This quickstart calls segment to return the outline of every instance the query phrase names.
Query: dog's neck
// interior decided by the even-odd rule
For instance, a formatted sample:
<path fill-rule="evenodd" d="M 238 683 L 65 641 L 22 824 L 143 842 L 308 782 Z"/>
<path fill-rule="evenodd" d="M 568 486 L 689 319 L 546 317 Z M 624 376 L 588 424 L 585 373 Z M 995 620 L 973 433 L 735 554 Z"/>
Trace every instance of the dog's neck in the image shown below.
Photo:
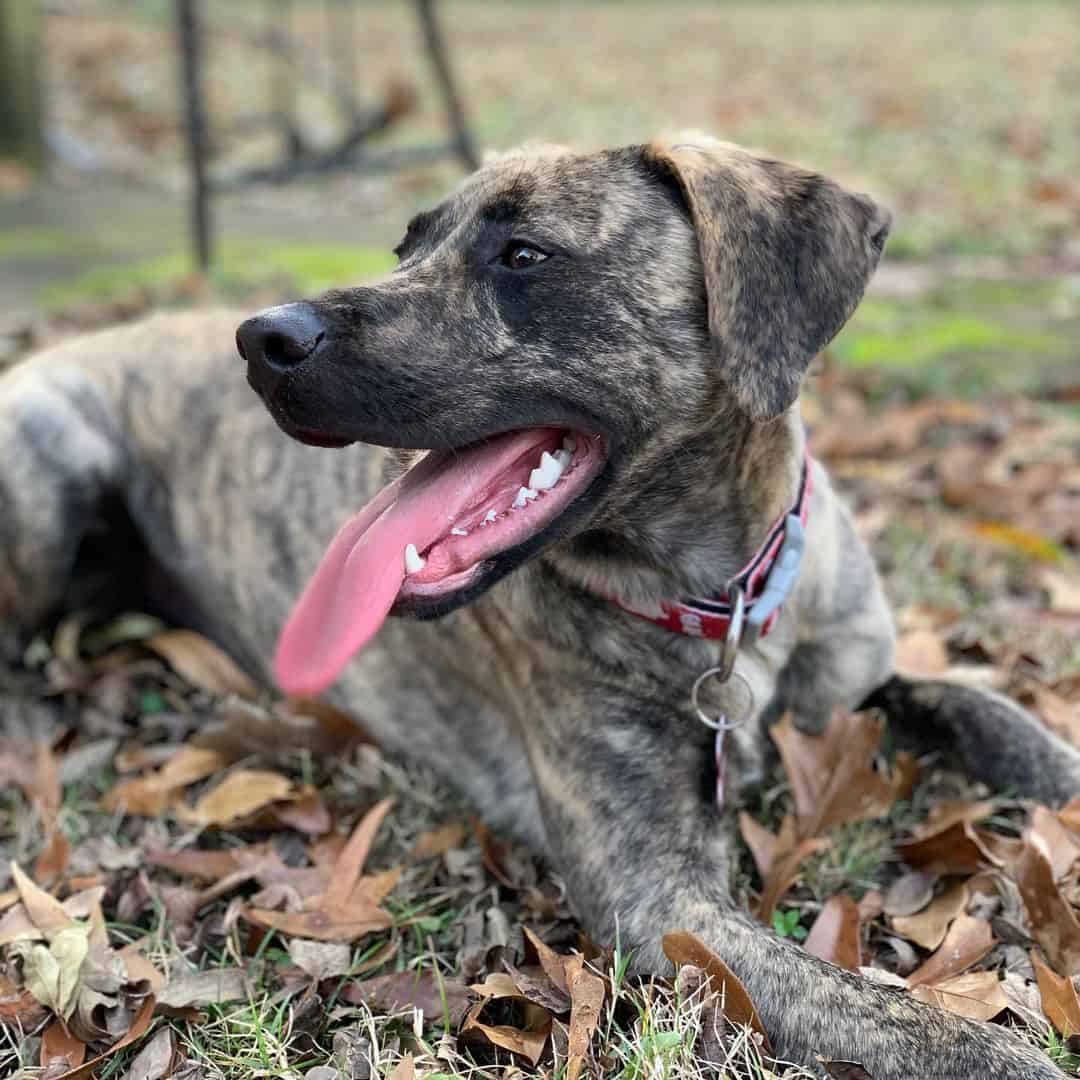
<path fill-rule="evenodd" d="M 751 558 L 778 517 L 790 507 L 798 489 L 806 437 L 796 408 L 770 424 L 755 424 L 734 413 L 674 445 L 659 437 L 632 461 L 599 524 L 547 555 L 558 572 L 585 590 L 632 605 L 652 605 L 684 594 L 712 596 Z"/>

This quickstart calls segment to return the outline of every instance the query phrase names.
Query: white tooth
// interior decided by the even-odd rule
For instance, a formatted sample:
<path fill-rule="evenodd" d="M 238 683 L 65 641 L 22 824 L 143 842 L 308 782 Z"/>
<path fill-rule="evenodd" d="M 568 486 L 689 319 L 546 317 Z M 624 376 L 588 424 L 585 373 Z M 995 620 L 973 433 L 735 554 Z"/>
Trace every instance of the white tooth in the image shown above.
<path fill-rule="evenodd" d="M 569 450 L 561 449 L 555 452 L 554 456 L 556 460 L 560 465 L 564 472 L 569 466 L 572 459 L 572 454 Z"/>
<path fill-rule="evenodd" d="M 568 433 L 564 438 L 562 443 L 563 449 L 571 453 L 572 454 L 576 449 L 576 440 L 574 436 Z"/>
<path fill-rule="evenodd" d="M 563 466 L 549 453 L 545 451 L 542 455 L 540 465 L 530 473 L 529 486 L 540 491 L 549 490 L 555 486 L 563 472 Z"/>
<path fill-rule="evenodd" d="M 469 535 L 468 531 L 457 527 L 451 528 L 451 535 L 460 536 L 464 537 Z"/>
<path fill-rule="evenodd" d="M 530 488 L 525 487 L 521 487 L 512 504 L 512 509 L 520 509 L 527 505 L 528 502 L 538 498 L 538 492 Z"/>
<path fill-rule="evenodd" d="M 491 523 L 494 523 L 497 517 L 497 513 L 494 509 L 490 509 L 487 513 L 481 523 L 481 527 Z"/>
<path fill-rule="evenodd" d="M 414 574 L 423 569 L 427 561 L 420 557 L 414 544 L 408 544 L 405 549 L 404 558 L 406 574 Z"/>

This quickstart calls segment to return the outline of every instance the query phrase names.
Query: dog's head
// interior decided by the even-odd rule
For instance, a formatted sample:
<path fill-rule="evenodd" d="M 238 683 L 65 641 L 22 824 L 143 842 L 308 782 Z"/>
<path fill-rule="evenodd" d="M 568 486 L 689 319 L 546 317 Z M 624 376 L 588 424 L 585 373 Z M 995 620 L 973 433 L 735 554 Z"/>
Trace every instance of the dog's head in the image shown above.
<path fill-rule="evenodd" d="M 493 158 L 441 205 L 414 218 L 397 250 L 400 266 L 386 280 L 265 311 L 241 325 L 237 339 L 251 382 L 286 433 L 321 446 L 363 442 L 432 452 L 345 527 L 297 611 L 297 640 L 328 617 L 329 597 L 347 591 L 346 567 L 362 567 L 375 618 L 351 620 L 333 661 L 365 642 L 389 610 L 438 615 L 472 599 L 534 553 L 596 520 L 627 467 L 664 429 L 699 430 L 735 413 L 746 425 L 770 424 L 793 405 L 806 366 L 852 313 L 879 259 L 889 218 L 872 203 L 825 178 L 708 138 L 697 136 L 587 155 L 534 146 Z M 285 679 L 305 690 L 326 679 Z"/>

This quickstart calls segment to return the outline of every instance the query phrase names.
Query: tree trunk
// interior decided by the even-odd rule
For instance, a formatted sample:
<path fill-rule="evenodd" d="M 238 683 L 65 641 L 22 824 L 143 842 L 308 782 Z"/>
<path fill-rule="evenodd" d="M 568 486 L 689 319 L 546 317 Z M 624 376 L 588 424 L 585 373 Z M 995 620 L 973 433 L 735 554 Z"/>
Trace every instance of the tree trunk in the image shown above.
<path fill-rule="evenodd" d="M 1 0 L 0 5 L 0 157 L 13 157 L 36 167 L 43 163 L 44 145 L 42 125 L 42 94 L 39 76 L 40 45 L 39 28 L 39 5 L 37 0 Z"/>

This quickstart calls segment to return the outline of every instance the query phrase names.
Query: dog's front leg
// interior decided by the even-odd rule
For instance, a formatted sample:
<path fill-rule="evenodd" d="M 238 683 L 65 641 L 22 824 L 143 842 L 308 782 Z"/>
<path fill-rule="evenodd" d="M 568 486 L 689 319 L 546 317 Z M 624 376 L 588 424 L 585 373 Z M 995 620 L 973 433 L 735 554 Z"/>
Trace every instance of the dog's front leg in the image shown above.
<path fill-rule="evenodd" d="M 737 907 L 729 887 L 734 842 L 730 822 L 717 815 L 709 795 L 712 735 L 689 715 L 608 684 L 585 696 L 568 689 L 569 680 L 546 680 L 542 706 L 525 732 L 545 819 L 551 855 L 590 934 L 599 942 L 614 942 L 616 933 L 640 970 L 664 971 L 668 966 L 660 947 L 664 932 L 689 929 L 715 950 L 744 983 L 781 1058 L 814 1067 L 817 1058 L 859 1060 L 876 1080 L 986 1080 L 1045 1080 L 1062 1075 L 1039 1053 L 999 1028 L 960 1019 L 815 959 L 794 944 L 779 940 Z"/>

